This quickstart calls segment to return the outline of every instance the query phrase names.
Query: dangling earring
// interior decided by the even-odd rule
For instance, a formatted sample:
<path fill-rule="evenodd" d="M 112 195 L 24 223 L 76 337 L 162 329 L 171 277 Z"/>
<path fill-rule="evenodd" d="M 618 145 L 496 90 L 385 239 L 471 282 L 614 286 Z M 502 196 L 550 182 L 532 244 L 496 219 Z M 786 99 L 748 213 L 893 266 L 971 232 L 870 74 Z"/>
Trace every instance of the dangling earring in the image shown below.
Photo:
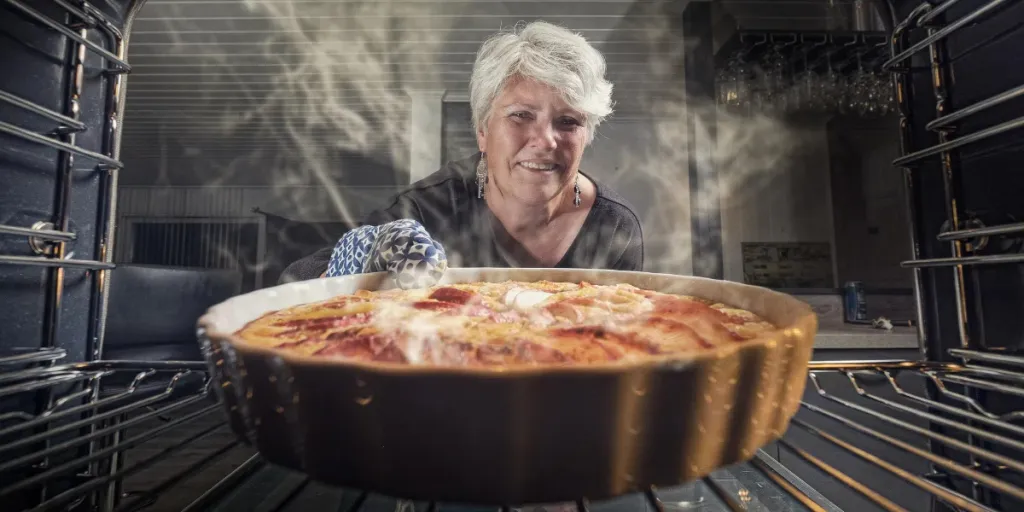
<path fill-rule="evenodd" d="M 476 173 L 476 180 L 478 188 L 478 199 L 484 198 L 484 189 L 488 179 L 487 173 L 486 156 L 483 152 L 481 156 Z"/>
<path fill-rule="evenodd" d="M 581 190 L 579 186 L 579 175 L 577 174 L 575 179 L 574 188 L 574 205 L 578 208 L 581 204 Z"/>

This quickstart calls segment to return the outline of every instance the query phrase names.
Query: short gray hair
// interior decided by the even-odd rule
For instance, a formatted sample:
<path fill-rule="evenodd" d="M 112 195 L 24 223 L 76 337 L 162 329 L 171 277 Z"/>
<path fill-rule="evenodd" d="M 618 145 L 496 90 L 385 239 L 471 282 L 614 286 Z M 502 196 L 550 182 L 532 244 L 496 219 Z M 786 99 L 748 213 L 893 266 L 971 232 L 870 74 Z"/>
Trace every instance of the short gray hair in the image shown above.
<path fill-rule="evenodd" d="M 606 63 L 604 57 L 581 36 L 566 29 L 543 21 L 538 21 L 527 24 L 519 24 L 510 32 L 501 32 L 492 36 L 483 43 L 477 54 L 470 81 L 470 101 L 474 131 L 481 129 L 488 120 L 493 102 L 513 77 L 523 77 L 543 83 L 556 89 L 570 106 L 584 114 L 588 145 L 593 140 L 595 129 L 612 111 L 612 84 L 605 79 Z"/>

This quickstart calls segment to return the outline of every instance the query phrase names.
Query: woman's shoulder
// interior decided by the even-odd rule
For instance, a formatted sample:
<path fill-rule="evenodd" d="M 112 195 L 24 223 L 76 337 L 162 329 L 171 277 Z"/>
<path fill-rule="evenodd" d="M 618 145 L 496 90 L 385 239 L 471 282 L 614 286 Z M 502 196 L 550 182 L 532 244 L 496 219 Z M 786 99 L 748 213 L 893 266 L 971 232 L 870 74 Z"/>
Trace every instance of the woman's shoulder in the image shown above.
<path fill-rule="evenodd" d="M 440 169 L 429 175 L 414 182 L 393 196 L 384 208 L 371 212 L 364 221 L 371 224 L 403 218 L 412 218 L 431 228 L 443 224 L 441 219 L 457 220 L 458 212 L 451 211 L 453 205 L 463 205 L 470 202 L 465 199 L 476 193 L 474 180 L 476 160 L 480 156 L 471 156 L 466 158 L 447 162 Z"/>
<path fill-rule="evenodd" d="M 416 202 L 428 201 L 447 200 L 453 195 L 462 195 L 476 193 L 469 188 L 475 187 L 475 164 L 480 155 L 476 155 L 461 159 L 450 161 L 442 165 L 440 169 L 414 182 L 397 193 L 392 199 L 396 201 L 401 200 L 412 200 Z"/>
<path fill-rule="evenodd" d="M 442 165 L 440 169 L 429 175 L 414 182 L 400 194 L 416 194 L 444 188 L 446 193 L 468 193 L 475 177 L 475 169 L 480 156 L 477 154 L 456 160 L 449 161 Z"/>

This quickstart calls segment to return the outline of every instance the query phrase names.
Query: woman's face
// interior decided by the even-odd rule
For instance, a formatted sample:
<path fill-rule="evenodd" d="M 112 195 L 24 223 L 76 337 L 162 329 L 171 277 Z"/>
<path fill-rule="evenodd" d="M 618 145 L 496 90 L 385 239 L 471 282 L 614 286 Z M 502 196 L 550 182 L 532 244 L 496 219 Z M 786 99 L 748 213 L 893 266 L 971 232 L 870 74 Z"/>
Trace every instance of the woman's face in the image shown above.
<path fill-rule="evenodd" d="M 479 149 L 486 154 L 489 178 L 505 198 L 510 197 L 525 204 L 541 204 L 549 202 L 569 185 L 575 177 L 585 144 L 586 134 L 583 115 L 569 106 L 555 89 L 535 81 L 519 79 L 512 81 L 495 100 L 485 129 L 477 132 Z"/>

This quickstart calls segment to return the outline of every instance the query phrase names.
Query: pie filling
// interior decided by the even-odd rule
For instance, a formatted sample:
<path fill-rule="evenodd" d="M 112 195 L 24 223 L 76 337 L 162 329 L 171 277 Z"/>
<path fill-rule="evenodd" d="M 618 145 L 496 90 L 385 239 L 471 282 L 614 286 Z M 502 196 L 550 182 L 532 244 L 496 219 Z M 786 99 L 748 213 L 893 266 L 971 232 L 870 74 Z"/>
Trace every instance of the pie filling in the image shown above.
<path fill-rule="evenodd" d="M 694 297 L 648 291 L 627 284 L 603 285 L 580 283 L 506 281 L 501 283 L 467 283 L 412 290 L 363 291 L 269 313 L 241 328 L 236 335 L 251 343 L 316 357 L 379 362 L 457 366 L 564 365 L 626 361 L 706 350 L 747 340 L 777 328 L 749 312 Z"/>

